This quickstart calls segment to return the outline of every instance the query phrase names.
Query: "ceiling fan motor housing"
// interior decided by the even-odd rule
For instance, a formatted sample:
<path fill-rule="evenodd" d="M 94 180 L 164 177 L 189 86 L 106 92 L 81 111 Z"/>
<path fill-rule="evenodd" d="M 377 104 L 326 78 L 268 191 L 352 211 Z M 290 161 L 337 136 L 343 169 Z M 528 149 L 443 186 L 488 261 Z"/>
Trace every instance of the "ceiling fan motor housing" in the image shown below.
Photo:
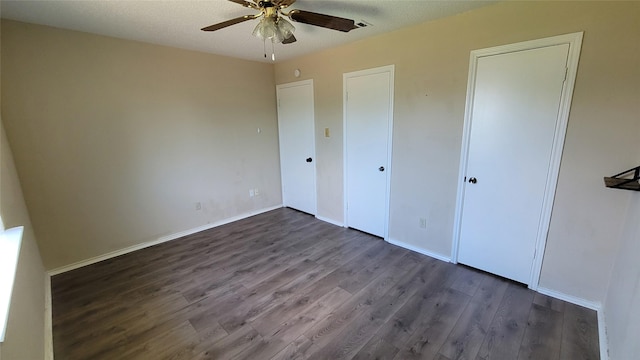
<path fill-rule="evenodd" d="M 258 2 L 259 7 L 264 8 L 271 8 L 276 6 L 270 1 L 266 0 L 267 1 L 262 0 Z"/>

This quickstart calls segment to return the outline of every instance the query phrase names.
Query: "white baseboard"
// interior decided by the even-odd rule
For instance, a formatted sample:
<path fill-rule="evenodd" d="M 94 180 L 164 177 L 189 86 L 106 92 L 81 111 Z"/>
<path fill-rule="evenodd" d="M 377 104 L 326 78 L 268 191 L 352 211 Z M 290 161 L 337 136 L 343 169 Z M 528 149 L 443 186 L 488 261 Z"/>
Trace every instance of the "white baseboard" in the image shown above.
<path fill-rule="evenodd" d="M 409 244 L 389 238 L 385 240 L 388 241 L 387 242 L 400 247 L 419 253 L 445 262 L 451 262 L 451 258 L 443 255 L 439 254 L 420 248 L 419 248 Z"/>
<path fill-rule="evenodd" d="M 44 320 L 45 327 L 44 332 L 44 360 L 54 360 L 53 348 L 52 327 L 52 308 L 51 285 L 51 276 L 45 272 L 45 297 Z"/>
<path fill-rule="evenodd" d="M 596 311 L 601 311 L 602 307 L 601 303 L 587 300 L 570 295 L 562 293 L 561 292 L 542 287 L 538 287 L 537 292 L 542 294 L 571 303 L 577 305 Z"/>
<path fill-rule="evenodd" d="M 601 303 L 587 300 L 566 294 L 557 291 L 542 287 L 538 287 L 537 291 L 542 294 L 587 308 L 596 311 L 598 322 L 598 333 L 599 337 L 600 359 L 603 360 L 609 360 L 608 351 L 608 340 L 607 336 L 605 316 L 603 307 Z"/>
<path fill-rule="evenodd" d="M 277 209 L 282 208 L 282 205 L 279 205 L 262 209 L 242 214 L 221 220 L 217 222 L 197 227 L 161 237 L 155 240 L 135 245 L 84 260 L 54 269 L 47 271 L 48 275 L 53 276 L 99 262 L 135 251 L 183 237 L 230 223 L 263 213 Z"/>
<path fill-rule="evenodd" d="M 344 224 L 341 222 L 336 221 L 331 219 L 316 215 L 316 219 L 332 224 L 340 227 L 344 227 Z"/>

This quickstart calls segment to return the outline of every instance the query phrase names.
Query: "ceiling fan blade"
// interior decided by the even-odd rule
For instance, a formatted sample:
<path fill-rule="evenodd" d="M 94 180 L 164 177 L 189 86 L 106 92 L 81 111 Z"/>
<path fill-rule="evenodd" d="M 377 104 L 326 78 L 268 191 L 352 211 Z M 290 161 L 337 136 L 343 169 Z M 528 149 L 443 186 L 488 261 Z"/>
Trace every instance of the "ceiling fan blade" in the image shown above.
<path fill-rule="evenodd" d="M 295 0 L 275 0 L 274 3 L 275 4 L 282 9 L 290 6 L 297 1 Z"/>
<path fill-rule="evenodd" d="M 239 4 L 245 7 L 256 9 L 258 8 L 256 4 L 243 0 L 227 0 L 238 4 Z"/>
<path fill-rule="evenodd" d="M 290 44 L 296 42 L 297 40 L 293 34 L 291 34 L 290 37 L 287 38 L 282 41 L 282 44 Z"/>
<path fill-rule="evenodd" d="M 222 22 L 220 23 L 208 26 L 201 29 L 203 31 L 214 31 L 233 25 L 249 20 L 254 19 L 256 18 L 252 15 L 245 15 L 247 16 L 240 17 Z"/>
<path fill-rule="evenodd" d="M 289 13 L 289 17 L 293 20 L 297 22 L 313 25 L 345 32 L 349 32 L 349 31 L 357 28 L 354 20 L 338 17 L 301 10 L 293 10 Z"/>

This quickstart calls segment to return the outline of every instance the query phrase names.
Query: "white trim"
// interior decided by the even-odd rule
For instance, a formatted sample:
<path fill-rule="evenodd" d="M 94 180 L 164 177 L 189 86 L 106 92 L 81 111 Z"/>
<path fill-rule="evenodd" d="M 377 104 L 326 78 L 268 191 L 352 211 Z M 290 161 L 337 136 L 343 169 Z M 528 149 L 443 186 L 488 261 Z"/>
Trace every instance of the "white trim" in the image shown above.
<path fill-rule="evenodd" d="M 600 360 L 609 360 L 608 337 L 606 326 L 606 322 L 604 310 L 604 306 L 601 309 L 597 311 L 598 321 L 599 346 L 600 350 Z"/>
<path fill-rule="evenodd" d="M 388 134 L 386 176 L 385 218 L 383 234 L 383 239 L 388 240 L 390 213 L 390 197 L 391 183 L 392 161 L 393 135 L 394 111 L 395 81 L 395 65 L 390 65 L 347 73 L 343 73 L 343 210 L 344 226 L 348 228 L 347 203 L 347 197 L 348 193 L 347 186 L 347 95 L 347 79 L 353 77 L 384 73 L 389 73 L 390 91 L 389 93 Z"/>
<path fill-rule="evenodd" d="M 538 287 L 537 292 L 542 294 L 577 305 L 596 311 L 600 311 L 602 304 L 598 302 L 591 301 L 570 295 L 557 291 L 542 287 Z"/>
<path fill-rule="evenodd" d="M 565 77 L 565 82 L 562 91 L 561 100 L 552 148 L 550 170 L 548 174 L 541 219 L 538 230 L 536 242 L 536 256 L 533 261 L 530 280 L 529 287 L 534 290 L 538 287 L 549 228 L 558 179 L 571 106 L 572 99 L 579 60 L 583 35 L 581 32 L 550 38 L 554 40 L 545 40 L 543 43 L 555 42 L 553 44 L 569 43 L 569 50 L 567 62 L 567 73 Z"/>
<path fill-rule="evenodd" d="M 443 255 L 426 250 L 394 239 L 387 239 L 386 241 L 391 244 L 425 255 L 445 262 L 451 262 L 451 258 Z"/>
<path fill-rule="evenodd" d="M 238 215 L 233 217 L 227 218 L 211 224 L 208 224 L 161 237 L 155 240 L 135 245 L 84 260 L 54 269 L 47 272 L 50 276 L 56 275 L 83 267 L 89 265 L 112 258 L 145 248 L 173 240 L 230 223 L 263 213 L 282 208 L 282 204 Z"/>
<path fill-rule="evenodd" d="M 53 360 L 54 358 L 53 348 L 52 325 L 52 309 L 51 286 L 51 276 L 47 273 L 45 273 L 45 291 L 44 326 L 45 324 L 44 333 L 44 360 Z"/>
<path fill-rule="evenodd" d="M 532 263 L 531 274 L 528 285 L 530 289 L 537 290 L 542 267 L 542 263 L 548 232 L 556 189 L 572 98 L 583 36 L 582 32 L 563 35 L 472 51 L 470 55 L 469 76 L 467 86 L 467 93 L 458 184 L 451 257 L 454 263 L 457 263 L 464 199 L 464 178 L 468 162 L 468 157 L 471 128 L 471 121 L 477 65 L 478 59 L 482 57 L 563 44 L 569 44 L 566 79 L 562 91 L 554 138 L 541 215 L 536 238 L 536 255 Z"/>
<path fill-rule="evenodd" d="M 282 89 L 301 86 L 311 86 L 312 128 L 312 158 L 316 160 L 313 161 L 313 215 L 317 215 L 317 167 L 316 144 L 316 134 L 315 111 L 315 92 L 313 79 L 299 81 L 285 84 L 276 85 L 277 106 L 278 112 L 280 108 L 280 90 Z M 285 197 L 284 180 L 281 183 L 281 188 L 283 200 L 283 206 L 288 206 L 285 201 Z M 279 140 L 282 139 L 282 134 L 280 121 L 280 117 L 278 114 L 278 130 Z M 282 166 L 280 166 L 281 179 L 285 176 L 282 173 Z M 280 153 L 280 164 L 282 164 L 282 153 Z"/>
<path fill-rule="evenodd" d="M 341 227 L 344 227 L 344 223 L 339 222 L 328 218 L 316 215 L 316 219 Z"/>

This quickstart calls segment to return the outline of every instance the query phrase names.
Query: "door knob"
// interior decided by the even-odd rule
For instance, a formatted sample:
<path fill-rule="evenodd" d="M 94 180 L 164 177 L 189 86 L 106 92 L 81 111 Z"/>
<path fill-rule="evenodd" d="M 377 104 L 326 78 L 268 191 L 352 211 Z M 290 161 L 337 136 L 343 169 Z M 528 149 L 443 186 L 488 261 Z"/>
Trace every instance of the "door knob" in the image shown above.
<path fill-rule="evenodd" d="M 311 163 L 312 162 L 312 158 L 310 157 L 306 159 L 307 164 L 308 163 Z"/>
<path fill-rule="evenodd" d="M 382 172 L 386 169 L 382 166 L 381 167 L 380 166 L 378 170 L 381 172 Z"/>
<path fill-rule="evenodd" d="M 475 184 L 477 183 L 477 179 L 474 177 L 472 177 L 469 179 L 469 183 Z"/>

